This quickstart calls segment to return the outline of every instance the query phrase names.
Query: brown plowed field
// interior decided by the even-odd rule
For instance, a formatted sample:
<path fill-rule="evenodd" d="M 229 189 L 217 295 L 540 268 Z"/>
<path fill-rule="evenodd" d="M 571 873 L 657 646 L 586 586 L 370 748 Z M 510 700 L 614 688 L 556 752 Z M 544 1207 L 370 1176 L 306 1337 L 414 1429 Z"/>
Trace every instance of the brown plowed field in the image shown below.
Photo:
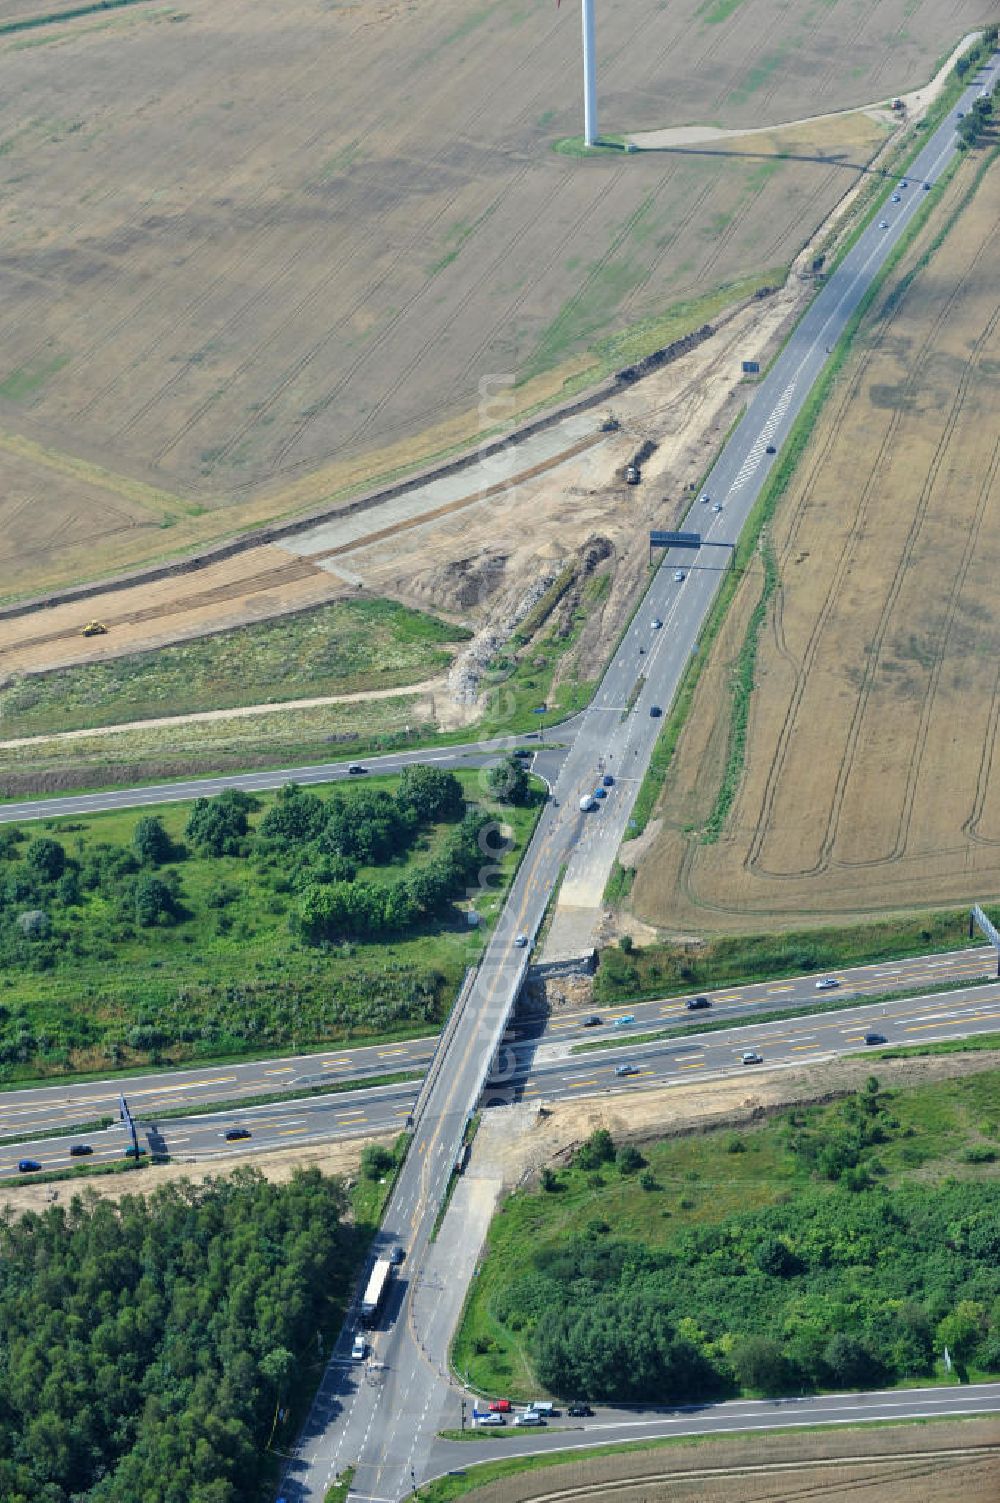
<path fill-rule="evenodd" d="M 770 531 L 780 577 L 760 641 L 744 775 L 721 840 L 708 846 L 683 828 L 702 825 L 713 805 L 724 764 L 732 666 L 761 586 L 759 572 L 748 575 L 698 694 L 660 810 L 664 821 L 634 884 L 634 906 L 641 917 L 670 927 L 739 928 L 1000 897 L 1000 614 L 996 583 L 1000 565 L 1000 298 L 995 251 L 1000 227 L 1000 169 L 995 164 L 937 252 L 922 266 L 916 249 L 866 322 Z M 971 183 L 975 164 L 967 163 L 948 196 L 952 206 Z"/>
<path fill-rule="evenodd" d="M 609 153 L 587 161 L 552 151 L 553 141 L 579 132 L 579 27 L 573 8 L 459 0 L 382 5 L 311 0 L 194 0 L 182 7 L 140 5 L 1 39 L 0 180 L 6 209 L 0 249 L 0 568 L 7 597 L 178 552 L 264 519 L 297 511 L 477 433 L 480 380 L 499 372 L 518 375 L 524 401 L 558 391 L 565 373 L 580 369 L 596 339 L 744 275 L 786 263 L 866 164 L 886 127 L 860 115 L 823 144 L 780 154 L 740 151 Z M 610 133 L 698 120 L 750 127 L 881 100 L 923 81 L 957 36 L 982 19 L 979 0 L 828 0 L 820 7 L 637 0 L 624 11 L 603 7 L 599 31 L 603 124 Z"/>

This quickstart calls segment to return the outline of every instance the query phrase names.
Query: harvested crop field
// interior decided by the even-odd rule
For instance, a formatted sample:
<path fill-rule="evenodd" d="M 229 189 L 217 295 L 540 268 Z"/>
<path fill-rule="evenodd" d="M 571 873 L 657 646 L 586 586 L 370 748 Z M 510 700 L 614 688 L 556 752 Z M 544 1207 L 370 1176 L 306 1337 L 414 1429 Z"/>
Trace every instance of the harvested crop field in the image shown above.
<path fill-rule="evenodd" d="M 1000 1422 L 992 1417 L 974 1420 L 796 1434 L 765 1434 L 671 1443 L 665 1446 L 571 1459 L 557 1466 L 547 1459 L 538 1467 L 487 1483 L 473 1492 L 476 1503 L 566 1503 L 571 1499 L 621 1499 L 628 1503 L 657 1503 L 667 1499 L 688 1503 L 783 1503 L 804 1498 L 831 1503 L 936 1503 L 942 1496 L 961 1497 L 969 1503 L 995 1503 Z M 459 1497 L 451 1488 L 431 1497 Z"/>
<path fill-rule="evenodd" d="M 551 149 L 579 129 L 578 25 L 572 10 L 450 0 L 410 7 L 194 0 L 186 9 L 141 4 L 2 37 L 3 347 L 0 381 L 0 564 L 8 597 L 164 556 L 318 502 L 478 433 L 480 380 L 499 371 L 517 374 L 525 403 L 557 392 L 601 338 L 733 279 L 787 262 L 868 161 L 887 127 L 865 114 L 814 151 L 605 154 L 587 161 Z M 878 0 L 860 10 L 846 0 L 792 13 L 768 0 L 714 6 L 637 0 L 626 21 L 607 11 L 600 36 L 603 124 L 610 133 L 701 120 L 732 126 L 775 124 L 821 110 L 868 104 L 922 82 L 961 32 L 982 18 L 972 0 Z"/>
<path fill-rule="evenodd" d="M 1000 448 L 996 420 L 1000 397 L 1000 311 L 994 253 L 1000 224 L 1000 168 L 995 161 L 972 193 L 978 163 L 965 163 L 943 204 L 866 319 L 769 528 L 775 583 L 761 631 L 742 763 L 734 763 L 727 749 L 732 688 L 751 613 L 762 593 L 762 568 L 749 570 L 696 695 L 659 807 L 660 827 L 643 857 L 632 894 L 637 915 L 668 928 L 724 930 L 830 919 L 1000 897 L 1000 625 L 995 582 L 1000 560 Z M 738 785 L 718 840 L 704 838 L 720 789 L 735 766 Z M 930 239 L 960 209 L 939 249 Z"/>

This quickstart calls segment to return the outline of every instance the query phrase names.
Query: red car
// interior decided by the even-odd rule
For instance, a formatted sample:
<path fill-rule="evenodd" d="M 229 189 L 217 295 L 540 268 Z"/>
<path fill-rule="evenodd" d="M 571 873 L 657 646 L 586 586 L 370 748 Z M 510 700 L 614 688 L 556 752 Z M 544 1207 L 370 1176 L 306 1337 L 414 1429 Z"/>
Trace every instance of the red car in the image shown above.
<path fill-rule="evenodd" d="M 511 1412 L 512 1408 L 511 1402 L 506 1399 L 499 1399 L 490 1402 L 489 1407 L 489 1411 L 497 1413 L 507 1413 Z"/>

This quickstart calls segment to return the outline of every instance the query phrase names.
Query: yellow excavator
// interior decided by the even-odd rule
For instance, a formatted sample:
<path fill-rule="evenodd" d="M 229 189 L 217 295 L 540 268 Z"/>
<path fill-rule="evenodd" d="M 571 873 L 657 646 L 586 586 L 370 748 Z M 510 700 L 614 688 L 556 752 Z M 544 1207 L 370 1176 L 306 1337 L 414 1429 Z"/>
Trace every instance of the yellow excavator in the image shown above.
<path fill-rule="evenodd" d="M 103 623 L 97 620 L 90 620 L 82 629 L 81 635 L 89 637 L 106 634 L 108 630 L 107 626 Z"/>

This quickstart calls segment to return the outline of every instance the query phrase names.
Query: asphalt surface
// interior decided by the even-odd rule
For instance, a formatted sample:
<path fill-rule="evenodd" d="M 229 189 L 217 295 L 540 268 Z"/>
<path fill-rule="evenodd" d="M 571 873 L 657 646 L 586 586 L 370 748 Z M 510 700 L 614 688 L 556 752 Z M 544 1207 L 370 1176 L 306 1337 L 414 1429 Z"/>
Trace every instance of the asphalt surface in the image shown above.
<path fill-rule="evenodd" d="M 482 1431 L 483 1438 L 475 1443 L 438 1440 L 431 1454 L 432 1475 L 468 1469 L 471 1482 L 475 1477 L 475 1463 L 508 1457 L 648 1440 L 674 1435 L 722 1435 L 731 1432 L 823 1425 L 843 1425 L 908 1418 L 969 1417 L 990 1414 L 1000 1410 L 1000 1384 L 958 1385 L 952 1387 L 880 1391 L 756 1401 L 743 1400 L 658 1410 L 598 1410 L 593 1419 L 571 1420 L 563 1412 L 542 1429 L 501 1431 L 502 1439 L 494 1439 L 496 1432 Z M 444 1417 L 443 1429 L 459 1428 L 461 1399 L 456 1392 Z"/>
<path fill-rule="evenodd" d="M 683 1036 L 641 1043 L 629 1037 L 640 1031 L 639 1023 L 603 1031 L 584 1029 L 581 1022 L 558 1043 L 509 1033 L 499 1049 L 499 1072 L 487 1082 L 484 1100 L 500 1104 L 520 1100 L 552 1101 L 597 1094 L 623 1094 L 649 1087 L 690 1083 L 695 1071 L 704 1081 L 750 1071 L 801 1067 L 868 1048 L 877 1059 L 878 1047 L 865 1044 L 865 1033 L 878 1033 L 889 1047 L 1000 1032 L 1000 981 L 975 987 L 902 998 L 774 1022 L 751 1022 L 713 1032 L 699 1032 L 696 1022 Z M 193 1161 L 304 1144 L 400 1132 L 407 1126 L 420 1092 L 419 1082 L 365 1088 L 283 1104 L 263 1104 L 220 1113 L 196 1113 L 162 1121 L 151 1107 L 141 1114 L 136 1095 L 126 1098 L 137 1117 L 140 1143 L 147 1152 Z M 100 1132 L 23 1140 L 0 1150 L 0 1177 L 17 1176 L 20 1159 L 34 1160 L 44 1172 L 68 1166 L 72 1143 L 86 1142 L 92 1150 L 85 1161 L 99 1164 L 121 1158 L 130 1139 L 120 1121 Z M 762 1055 L 762 1063 L 748 1067 L 741 1062 L 745 1050 Z M 240 1128 L 249 1136 L 227 1143 L 224 1132 Z M 571 1052 L 600 1038 L 608 1047 Z M 724 1008 L 696 1015 L 705 1020 L 727 1015 Z M 675 1009 L 659 1026 L 669 1026 L 682 1015 Z M 413 1221 L 418 1202 L 411 1201 L 405 1219 Z M 443 1165 L 447 1179 L 453 1159 Z M 405 1240 L 403 1232 L 389 1240 Z"/>

